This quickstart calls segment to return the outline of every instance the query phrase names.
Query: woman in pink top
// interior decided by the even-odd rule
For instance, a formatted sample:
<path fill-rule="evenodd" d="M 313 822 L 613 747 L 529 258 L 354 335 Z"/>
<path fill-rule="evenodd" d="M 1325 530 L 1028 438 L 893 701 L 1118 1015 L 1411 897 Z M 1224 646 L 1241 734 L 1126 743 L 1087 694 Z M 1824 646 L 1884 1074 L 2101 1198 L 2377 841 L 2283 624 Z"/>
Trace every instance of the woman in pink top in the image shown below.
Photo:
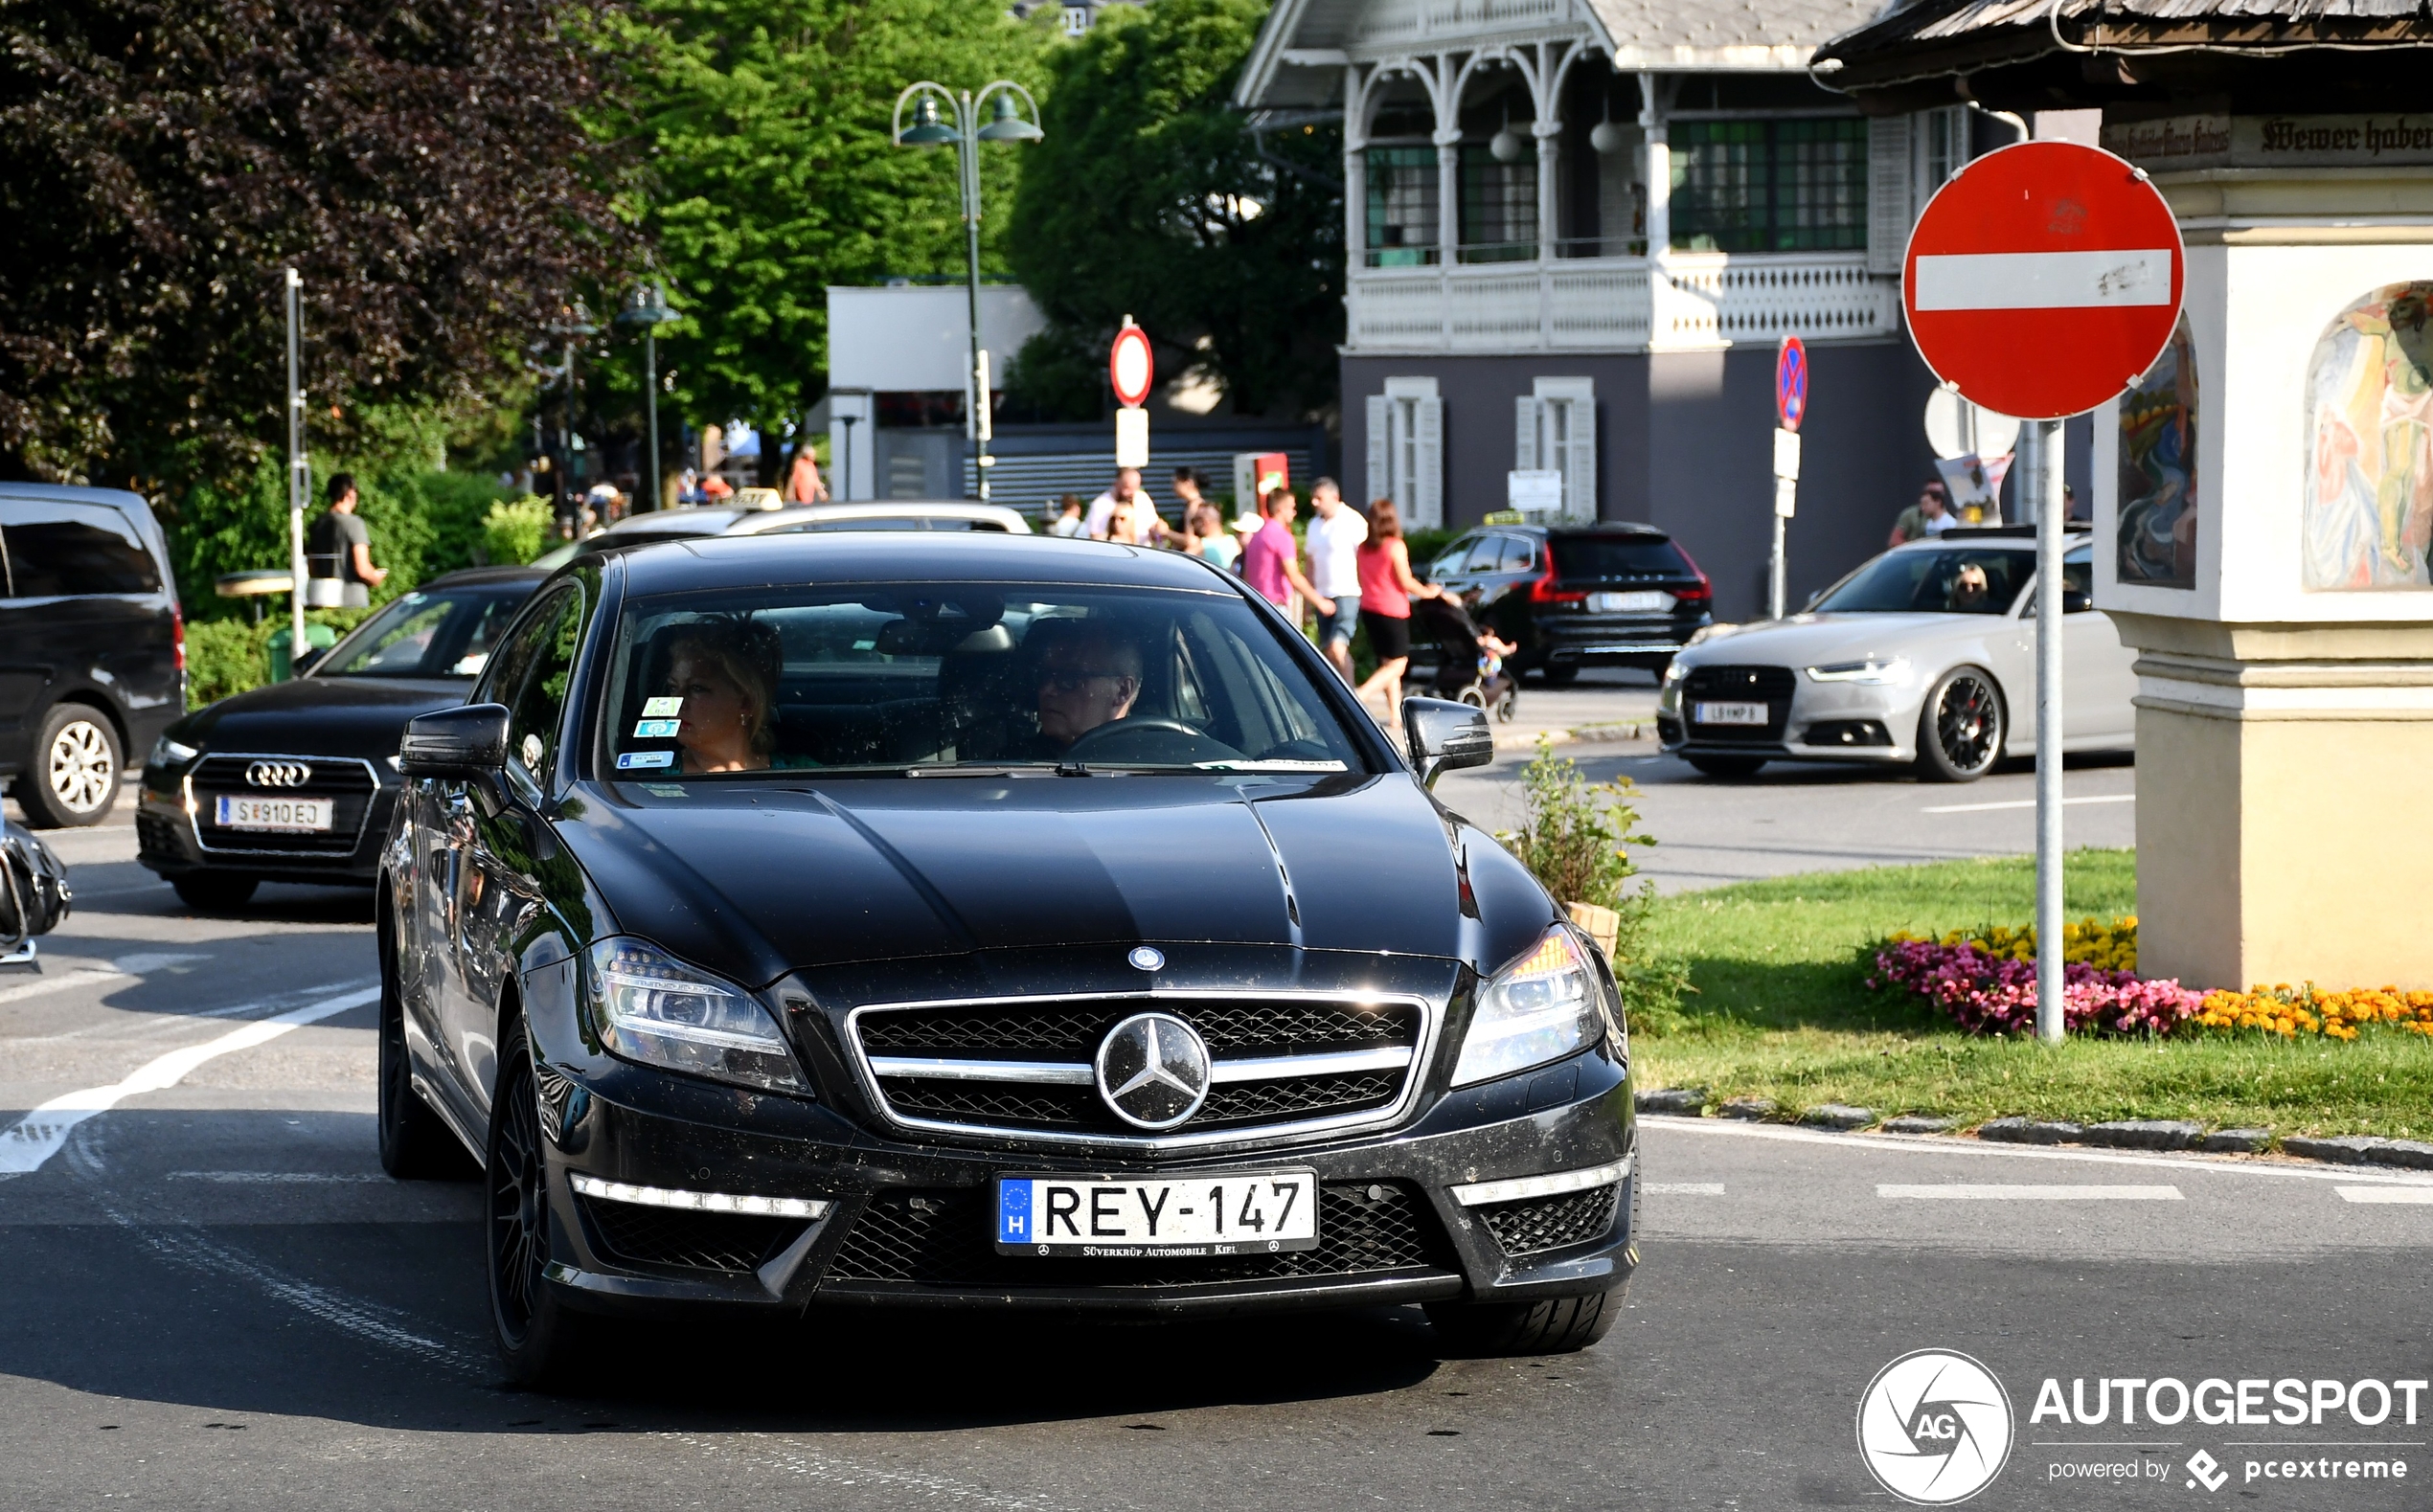
<path fill-rule="evenodd" d="M 1356 551 L 1361 620 L 1377 664 L 1375 671 L 1357 689 L 1364 699 L 1378 689 L 1384 694 L 1389 728 L 1398 716 L 1402 678 L 1410 658 L 1410 598 L 1441 597 L 1443 589 L 1413 576 L 1396 506 L 1390 499 L 1379 499 L 1371 506 L 1369 537 Z"/>

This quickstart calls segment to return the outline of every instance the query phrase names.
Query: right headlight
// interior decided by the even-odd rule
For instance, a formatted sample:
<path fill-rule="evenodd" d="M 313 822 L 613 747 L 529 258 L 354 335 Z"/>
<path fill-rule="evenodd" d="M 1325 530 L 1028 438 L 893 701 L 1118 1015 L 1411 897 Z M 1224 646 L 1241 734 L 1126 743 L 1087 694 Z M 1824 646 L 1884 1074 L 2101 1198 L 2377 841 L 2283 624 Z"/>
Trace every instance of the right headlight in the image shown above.
<path fill-rule="evenodd" d="M 587 987 L 598 1027 L 609 1049 L 625 1060 L 739 1085 L 803 1095 L 811 1094 L 777 1024 L 764 1008 L 740 988 L 682 962 L 655 948 L 631 937 L 611 937 L 591 946 Z"/>
<path fill-rule="evenodd" d="M 1907 680 L 1911 664 L 1905 656 L 1878 657 L 1806 667 L 1807 674 L 1816 682 L 1843 682 L 1873 685 L 1890 684 Z"/>
<path fill-rule="evenodd" d="M 1451 1083 L 1458 1087 L 1504 1076 L 1566 1056 L 1599 1042 L 1606 1027 L 1596 972 L 1570 930 L 1558 924 L 1545 933 L 1532 948 L 1495 973 L 1480 990 Z"/>

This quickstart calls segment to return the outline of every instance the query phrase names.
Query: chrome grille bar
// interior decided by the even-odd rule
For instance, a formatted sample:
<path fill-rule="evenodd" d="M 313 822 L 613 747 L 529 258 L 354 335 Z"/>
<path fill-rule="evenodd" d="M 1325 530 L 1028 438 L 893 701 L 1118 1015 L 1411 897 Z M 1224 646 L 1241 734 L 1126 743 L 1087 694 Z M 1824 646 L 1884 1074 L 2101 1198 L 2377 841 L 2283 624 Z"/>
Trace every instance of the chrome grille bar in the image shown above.
<path fill-rule="evenodd" d="M 873 1073 L 883 1078 L 917 1078 L 1036 1084 L 1091 1085 L 1095 1069 L 1086 1063 L 874 1056 L 869 1058 Z M 1238 1083 L 1375 1071 L 1399 1071 L 1409 1066 L 1414 1051 L 1408 1047 L 1380 1047 L 1372 1049 L 1275 1057 L 1238 1058 L 1212 1062 L 1211 1084 Z"/>

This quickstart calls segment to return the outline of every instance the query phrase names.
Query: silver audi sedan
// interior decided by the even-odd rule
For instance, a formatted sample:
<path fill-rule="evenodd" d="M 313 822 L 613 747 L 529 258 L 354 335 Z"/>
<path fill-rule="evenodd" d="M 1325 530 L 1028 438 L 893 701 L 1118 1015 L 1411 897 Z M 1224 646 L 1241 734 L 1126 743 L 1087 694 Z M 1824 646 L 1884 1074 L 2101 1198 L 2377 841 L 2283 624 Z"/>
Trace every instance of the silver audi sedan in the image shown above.
<path fill-rule="evenodd" d="M 1664 677 L 1657 719 L 1662 746 L 1711 777 L 1747 777 L 1772 759 L 1913 763 L 1929 780 L 1972 781 L 2005 756 L 2030 755 L 2037 744 L 2035 689 L 2035 560 L 2033 530 L 2024 528 L 1964 530 L 1903 545 L 1867 562 L 1785 620 L 1712 627 L 1675 657 Z M 2092 538 L 2075 530 L 2065 542 L 2063 751 L 2129 750 L 2134 741 L 2132 653 L 2092 600 Z"/>

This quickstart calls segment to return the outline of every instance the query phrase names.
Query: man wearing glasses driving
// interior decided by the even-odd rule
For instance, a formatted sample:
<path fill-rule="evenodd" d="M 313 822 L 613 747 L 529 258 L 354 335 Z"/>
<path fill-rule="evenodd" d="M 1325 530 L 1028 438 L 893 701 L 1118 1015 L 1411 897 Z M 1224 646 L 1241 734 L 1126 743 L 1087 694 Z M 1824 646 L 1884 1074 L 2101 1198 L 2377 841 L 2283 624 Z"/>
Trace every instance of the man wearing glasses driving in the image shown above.
<path fill-rule="evenodd" d="M 1038 661 L 1037 707 L 1041 742 L 1058 756 L 1086 733 L 1128 715 L 1142 687 L 1142 659 L 1137 645 L 1104 625 L 1076 621 L 1044 621 L 1034 627 L 1033 637 L 1051 634 Z"/>

